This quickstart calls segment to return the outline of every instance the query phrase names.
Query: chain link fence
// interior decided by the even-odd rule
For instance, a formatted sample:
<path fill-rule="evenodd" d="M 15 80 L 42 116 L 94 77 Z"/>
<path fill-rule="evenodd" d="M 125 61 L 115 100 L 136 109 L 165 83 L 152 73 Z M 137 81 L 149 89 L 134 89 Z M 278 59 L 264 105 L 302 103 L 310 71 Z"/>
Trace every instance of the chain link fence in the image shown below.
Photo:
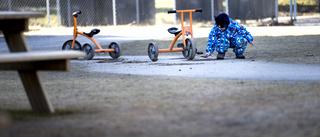
<path fill-rule="evenodd" d="M 274 18 L 276 14 L 275 7 L 276 0 L 229 0 L 229 5 L 228 3 L 229 8 L 228 11 L 231 18 L 243 20 L 260 19 L 267 18 L 269 17 Z"/>
<path fill-rule="evenodd" d="M 320 16 L 314 16 L 316 15 L 320 15 L 320 0 L 229 0 L 229 13 L 232 18 L 239 19 L 242 21 L 251 20 L 264 20 L 269 17 L 269 22 L 263 24 L 266 25 L 292 25 L 297 23 L 293 21 L 301 20 L 299 21 L 309 18 L 309 19 L 316 18 L 320 19 Z M 298 15 L 301 18 L 297 18 Z M 320 24 L 320 20 L 319 22 L 316 24 Z"/>
<path fill-rule="evenodd" d="M 300 15 L 308 15 L 317 13 L 320 14 L 320 0 L 296 0 L 297 5 L 297 14 Z M 282 0 L 278 0 L 279 17 L 280 16 L 290 16 L 290 1 L 292 1 L 293 6 L 294 6 L 294 2 L 295 0 L 285 0 L 287 1 Z"/>
<path fill-rule="evenodd" d="M 72 13 L 76 11 L 81 10 L 82 12 L 78 19 L 78 25 L 83 26 L 110 25 L 131 24 L 154 24 L 155 10 L 155 5 L 154 0 L 0 0 L 0 11 L 28 11 L 45 13 L 47 17 L 40 19 L 31 19 L 31 25 L 48 26 L 73 26 Z"/>
<path fill-rule="evenodd" d="M 307 16 L 311 15 L 320 14 L 320 0 L 200 0 L 196 1 L 192 0 L 176 0 L 176 8 L 179 9 L 203 8 L 203 14 L 194 14 L 194 20 L 201 21 L 214 21 L 214 16 L 218 15 L 219 13 L 224 12 L 228 14 L 233 19 L 237 19 L 244 23 L 248 20 L 260 21 L 268 18 L 273 21 L 278 22 L 278 18 L 289 17 L 289 22 L 297 19 L 296 16 Z M 177 19 L 179 19 L 181 15 L 177 15 Z"/>
<path fill-rule="evenodd" d="M 46 13 L 46 18 L 32 19 L 30 21 L 30 25 L 46 27 L 67 26 L 73 26 L 73 22 L 71 14 L 75 11 L 81 10 L 82 12 L 78 19 L 78 25 L 83 26 L 100 26 L 130 24 L 142 24 L 155 25 L 155 18 L 159 11 L 164 12 L 161 10 L 156 10 L 155 5 L 157 0 L 0 0 L 0 11 L 28 11 Z M 301 16 L 319 14 L 320 0 L 195 0 L 160 0 L 163 1 L 168 1 L 168 3 L 174 3 L 177 5 L 172 5 L 172 8 L 181 9 L 203 8 L 203 13 L 194 14 L 194 20 L 199 21 L 214 21 L 214 16 L 219 14 L 221 12 L 227 12 L 231 18 L 238 19 L 242 21 L 251 20 L 258 20 L 266 18 L 276 19 L 279 17 Z M 180 19 L 180 15 L 176 15 L 176 19 Z M 290 1 L 292 2 L 290 7 Z"/>

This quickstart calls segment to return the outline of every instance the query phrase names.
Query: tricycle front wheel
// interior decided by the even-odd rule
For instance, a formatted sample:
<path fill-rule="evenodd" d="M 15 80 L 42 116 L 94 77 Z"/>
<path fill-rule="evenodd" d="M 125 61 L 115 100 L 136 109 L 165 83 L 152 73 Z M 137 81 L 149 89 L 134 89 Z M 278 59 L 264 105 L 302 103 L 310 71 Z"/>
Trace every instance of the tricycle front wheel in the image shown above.
<path fill-rule="evenodd" d="M 81 50 L 81 44 L 77 41 L 76 40 L 73 49 L 72 46 L 73 40 L 69 40 L 65 42 L 62 47 L 62 50 Z"/>
<path fill-rule="evenodd" d="M 182 53 L 185 58 L 189 60 L 193 60 L 195 56 L 196 52 L 196 46 L 194 40 L 192 38 L 188 38 L 185 40 L 186 46 L 187 47 L 185 47 L 183 52 Z"/>

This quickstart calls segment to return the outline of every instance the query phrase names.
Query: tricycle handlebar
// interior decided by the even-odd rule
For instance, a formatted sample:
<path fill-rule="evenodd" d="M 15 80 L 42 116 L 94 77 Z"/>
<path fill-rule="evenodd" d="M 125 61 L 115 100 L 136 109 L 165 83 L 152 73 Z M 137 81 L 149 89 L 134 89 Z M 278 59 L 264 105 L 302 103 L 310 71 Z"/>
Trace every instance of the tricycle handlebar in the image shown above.
<path fill-rule="evenodd" d="M 176 13 L 176 10 L 170 10 L 169 9 L 168 14 L 171 13 Z"/>
<path fill-rule="evenodd" d="M 200 7 L 199 9 L 195 9 L 196 11 L 194 12 L 202 12 L 202 9 Z"/>
<path fill-rule="evenodd" d="M 172 13 L 183 12 L 202 12 L 202 9 L 200 8 L 198 9 L 184 10 L 170 10 L 169 9 L 168 14 Z"/>
<path fill-rule="evenodd" d="M 76 14 L 81 14 L 81 11 L 80 10 L 75 12 L 74 11 L 73 16 L 77 17 L 78 15 Z"/>

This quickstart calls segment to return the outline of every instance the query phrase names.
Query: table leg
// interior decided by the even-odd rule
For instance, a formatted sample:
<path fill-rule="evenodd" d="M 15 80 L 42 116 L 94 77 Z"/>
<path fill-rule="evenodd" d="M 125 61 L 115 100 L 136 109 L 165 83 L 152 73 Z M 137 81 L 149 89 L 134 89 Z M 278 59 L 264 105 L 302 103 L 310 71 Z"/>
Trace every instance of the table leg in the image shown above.
<path fill-rule="evenodd" d="M 37 71 L 18 71 L 19 74 L 26 92 L 29 99 L 29 101 L 34 112 L 40 112 L 53 113 L 54 111 L 51 102 L 50 102 L 46 93 L 41 82 L 41 79 Z"/>
<path fill-rule="evenodd" d="M 24 71 L 18 70 L 18 72 L 22 81 L 23 85 L 25 89 L 30 103 L 33 110 L 37 112 L 41 112 L 52 113 L 54 112 L 54 110 L 49 99 L 48 98 L 40 80 L 40 77 L 37 71 Z M 10 52 L 26 52 L 30 51 L 30 50 L 25 37 L 22 32 L 17 32 L 3 31 L 7 43 L 9 48 Z"/>
<path fill-rule="evenodd" d="M 5 36 L 6 41 L 8 45 L 8 47 L 11 53 L 12 52 L 26 52 L 30 51 L 30 50 L 25 37 L 22 32 L 15 33 L 11 32 L 3 31 L 3 32 Z"/>

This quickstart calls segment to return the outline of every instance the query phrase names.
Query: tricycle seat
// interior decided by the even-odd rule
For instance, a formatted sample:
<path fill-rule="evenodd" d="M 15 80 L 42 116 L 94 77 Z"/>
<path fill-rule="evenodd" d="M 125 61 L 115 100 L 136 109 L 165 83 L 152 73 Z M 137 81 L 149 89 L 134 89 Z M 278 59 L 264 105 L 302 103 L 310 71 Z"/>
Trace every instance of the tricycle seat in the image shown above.
<path fill-rule="evenodd" d="M 179 28 L 173 27 L 172 27 L 168 29 L 168 32 L 175 35 L 175 36 L 179 34 L 179 33 L 182 31 L 177 29 Z"/>
<path fill-rule="evenodd" d="M 98 29 L 93 29 L 93 31 L 92 29 L 90 33 L 83 32 L 84 34 L 90 37 L 92 37 L 100 32 L 100 30 Z"/>

